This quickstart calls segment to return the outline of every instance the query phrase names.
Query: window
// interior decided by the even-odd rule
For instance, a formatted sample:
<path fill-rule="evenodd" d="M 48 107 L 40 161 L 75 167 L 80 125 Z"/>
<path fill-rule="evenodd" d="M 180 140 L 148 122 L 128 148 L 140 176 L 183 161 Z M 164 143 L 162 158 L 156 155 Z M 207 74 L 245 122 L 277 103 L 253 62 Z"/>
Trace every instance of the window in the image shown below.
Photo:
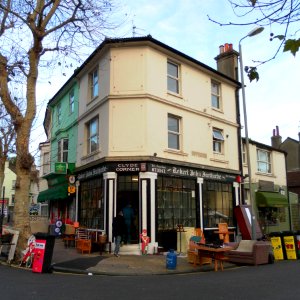
<path fill-rule="evenodd" d="M 245 164 L 247 164 L 247 153 L 246 150 L 247 152 L 246 148 L 246 144 L 243 143 L 242 146 L 242 162 Z"/>
<path fill-rule="evenodd" d="M 15 190 L 16 180 L 12 180 L 12 190 Z"/>
<path fill-rule="evenodd" d="M 58 162 L 68 162 L 68 139 L 62 139 L 58 141 L 58 152 L 57 156 L 58 158 Z"/>
<path fill-rule="evenodd" d="M 88 139 L 87 143 L 88 147 L 88 153 L 91 153 L 95 151 L 99 148 L 99 143 L 98 134 L 99 136 L 98 129 L 98 118 L 94 118 L 87 124 L 88 134 Z"/>
<path fill-rule="evenodd" d="M 60 102 L 57 106 L 57 121 L 59 125 L 61 123 L 62 111 L 61 107 L 61 103 Z"/>
<path fill-rule="evenodd" d="M 220 84 L 214 81 L 211 81 L 211 103 L 212 107 L 219 109 L 221 109 L 220 96 Z"/>
<path fill-rule="evenodd" d="M 95 70 L 90 74 L 91 90 L 91 98 L 93 99 L 98 96 L 99 90 L 98 75 L 98 71 L 97 69 Z"/>
<path fill-rule="evenodd" d="M 173 93 L 179 94 L 179 66 L 176 64 L 169 62 L 167 64 L 167 85 L 168 91 L 172 92 Z"/>
<path fill-rule="evenodd" d="M 47 174 L 50 173 L 50 156 L 49 152 L 45 152 L 43 156 L 43 174 Z"/>
<path fill-rule="evenodd" d="M 71 115 L 74 111 L 74 99 L 75 101 L 74 96 L 74 89 L 72 89 L 69 94 L 69 111 Z"/>
<path fill-rule="evenodd" d="M 258 172 L 267 173 L 271 173 L 271 158 L 270 152 L 265 150 L 257 149 L 257 168 Z"/>
<path fill-rule="evenodd" d="M 213 129 L 213 151 L 217 153 L 222 153 L 223 151 L 223 147 L 224 139 L 223 135 L 222 130 L 217 129 Z"/>
<path fill-rule="evenodd" d="M 180 118 L 175 116 L 169 115 L 168 118 L 168 148 L 171 149 L 180 150 Z"/>

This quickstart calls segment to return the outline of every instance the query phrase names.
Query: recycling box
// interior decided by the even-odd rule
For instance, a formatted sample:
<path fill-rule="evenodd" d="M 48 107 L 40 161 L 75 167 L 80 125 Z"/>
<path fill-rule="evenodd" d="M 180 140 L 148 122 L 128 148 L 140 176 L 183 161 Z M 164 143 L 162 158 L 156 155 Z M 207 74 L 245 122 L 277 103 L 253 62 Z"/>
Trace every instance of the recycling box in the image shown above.
<path fill-rule="evenodd" d="M 34 253 L 34 257 L 32 267 L 32 271 L 38 273 L 50 272 L 51 270 L 51 264 L 54 246 L 55 241 L 55 237 L 47 234 L 42 233 L 39 233 L 35 234 L 36 237 Z"/>
<path fill-rule="evenodd" d="M 284 260 L 284 255 L 282 241 L 281 235 L 283 235 L 279 232 L 274 232 L 269 234 L 270 238 L 270 239 L 272 246 L 275 260 Z"/>

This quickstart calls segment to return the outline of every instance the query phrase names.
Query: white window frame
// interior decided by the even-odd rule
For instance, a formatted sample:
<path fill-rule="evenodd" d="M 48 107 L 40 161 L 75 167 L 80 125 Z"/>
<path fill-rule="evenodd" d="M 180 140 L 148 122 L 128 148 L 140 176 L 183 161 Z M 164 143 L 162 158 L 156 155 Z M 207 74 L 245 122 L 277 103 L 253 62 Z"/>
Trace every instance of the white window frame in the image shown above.
<path fill-rule="evenodd" d="M 49 152 L 45 152 L 43 155 L 43 175 L 50 173 L 50 154 Z"/>
<path fill-rule="evenodd" d="M 68 152 L 69 140 L 67 138 L 63 138 L 58 141 L 58 147 L 57 156 L 58 162 L 68 162 Z"/>
<path fill-rule="evenodd" d="M 243 164 L 247 164 L 247 151 L 246 147 L 247 148 L 245 143 L 242 143 L 242 160 Z"/>
<path fill-rule="evenodd" d="M 57 121 L 59 125 L 61 123 L 62 111 L 61 103 L 58 103 L 57 106 Z"/>
<path fill-rule="evenodd" d="M 213 128 L 212 132 L 213 140 L 213 151 L 214 153 L 223 154 L 224 152 L 224 141 L 223 130 L 217 128 Z"/>
<path fill-rule="evenodd" d="M 170 92 L 176 94 L 180 94 L 180 81 L 179 83 L 180 77 L 180 65 L 175 63 L 171 61 L 167 61 L 167 86 L 168 92 Z M 170 70 L 169 66 L 177 68 L 176 69 L 176 73 L 178 74 L 173 74 Z M 173 87 L 175 86 L 175 88 Z M 174 84 L 175 82 L 175 85 Z"/>
<path fill-rule="evenodd" d="M 98 68 L 95 68 L 90 74 L 91 93 L 91 99 L 98 97 L 99 93 L 99 75 Z"/>
<path fill-rule="evenodd" d="M 181 117 L 170 114 L 168 114 L 168 149 L 176 150 L 180 151 L 181 149 L 181 135 L 182 137 L 181 130 Z M 175 121 L 176 123 L 176 128 L 172 128 L 170 125 L 170 121 Z M 175 146 L 174 148 L 173 144 L 174 142 Z"/>
<path fill-rule="evenodd" d="M 271 153 L 272 152 L 262 149 L 257 149 L 257 170 L 259 173 L 270 174 L 272 173 Z M 262 154 L 263 155 L 266 155 L 266 159 L 263 159 Z M 260 155 L 261 153 L 262 155 Z"/>
<path fill-rule="evenodd" d="M 69 94 L 69 111 L 71 115 L 74 111 L 75 105 L 75 96 L 74 89 L 71 89 L 71 90 Z"/>
<path fill-rule="evenodd" d="M 221 84 L 218 82 L 214 80 L 211 80 L 211 104 L 213 108 L 221 110 Z M 218 87 L 217 88 L 217 91 L 215 91 L 214 86 Z"/>
<path fill-rule="evenodd" d="M 99 148 L 99 119 L 100 118 L 96 117 L 92 119 L 87 123 L 87 150 L 88 154 L 92 153 L 98 150 Z M 94 126 L 92 125 L 96 125 L 96 130 L 94 131 L 92 127 Z M 92 142 L 94 142 L 96 146 L 94 148 Z"/>

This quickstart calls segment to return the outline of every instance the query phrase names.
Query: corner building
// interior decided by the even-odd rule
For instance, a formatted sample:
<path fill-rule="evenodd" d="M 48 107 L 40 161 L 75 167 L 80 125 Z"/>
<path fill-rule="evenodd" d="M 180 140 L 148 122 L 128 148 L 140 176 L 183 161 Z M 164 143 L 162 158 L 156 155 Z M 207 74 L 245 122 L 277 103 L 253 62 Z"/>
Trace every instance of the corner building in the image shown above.
<path fill-rule="evenodd" d="M 219 222 L 227 222 L 232 229 L 236 227 L 233 214 L 234 207 L 239 204 L 239 185 L 235 180 L 240 173 L 241 147 L 238 95 L 240 85 L 238 81 L 156 40 L 150 36 L 145 37 L 118 39 L 106 39 L 74 74 L 79 86 L 78 131 L 76 166 L 76 174 L 79 185 L 79 197 L 78 218 L 81 226 L 106 233 L 112 242 L 112 220 L 120 210 L 130 203 L 134 211 L 134 218 L 131 228 L 131 249 L 139 249 L 141 231 L 146 228 L 150 241 L 149 249 L 163 248 L 167 251 L 171 248 L 178 249 L 177 225 L 181 224 L 186 228 L 201 227 L 209 239 Z M 220 53 L 221 58 L 229 54 L 237 58 L 237 53 L 230 48 L 228 53 Z M 235 72 L 235 64 L 230 67 Z"/>

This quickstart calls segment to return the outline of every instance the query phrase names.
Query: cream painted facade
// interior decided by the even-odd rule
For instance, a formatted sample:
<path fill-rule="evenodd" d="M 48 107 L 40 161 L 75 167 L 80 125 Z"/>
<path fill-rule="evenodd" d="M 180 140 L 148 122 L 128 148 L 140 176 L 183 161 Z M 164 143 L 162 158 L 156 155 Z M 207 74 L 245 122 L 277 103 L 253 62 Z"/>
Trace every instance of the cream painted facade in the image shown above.
<path fill-rule="evenodd" d="M 289 198 L 288 195 L 286 169 L 286 153 L 283 151 L 251 140 L 249 144 L 251 164 L 252 198 L 255 204 L 256 214 L 262 230 L 265 234 L 272 232 L 285 231 L 290 230 L 291 227 Z M 249 178 L 245 177 L 246 204 L 251 205 L 249 192 Z M 248 165 L 246 161 L 243 162 L 243 174 L 248 174 Z M 262 204 L 261 195 L 266 195 L 265 201 Z M 260 152 L 264 153 L 263 157 L 259 154 Z M 243 146 L 245 150 L 245 142 Z M 276 217 L 271 217 L 272 214 Z M 268 200 L 267 197 L 271 197 Z M 277 203 L 276 201 L 281 201 Z"/>
<path fill-rule="evenodd" d="M 228 222 L 232 229 L 236 228 L 234 223 L 233 206 L 240 203 L 239 186 L 235 180 L 240 173 L 240 127 L 238 115 L 238 101 L 236 94 L 240 86 L 239 82 L 150 37 L 114 40 L 105 40 L 83 65 L 75 75 L 79 84 L 79 103 L 77 157 L 76 167 L 77 179 L 80 184 L 79 193 L 79 220 L 83 225 L 107 233 L 109 241 L 113 242 L 112 227 L 113 218 L 130 201 L 134 209 L 133 232 L 131 236 L 134 244 L 139 244 L 139 234 L 145 228 L 151 240 L 150 249 L 177 247 L 176 226 L 181 223 L 185 227 L 201 227 L 211 239 L 218 222 Z M 178 71 L 177 82 L 179 86 L 178 94 L 168 90 L 168 63 L 175 65 Z M 170 131 L 168 125 L 171 117 L 178 122 L 178 150 L 168 146 Z M 97 120 L 99 149 L 90 152 L 90 126 Z M 213 151 L 213 129 L 222 132 L 222 151 Z M 218 84 L 220 107 L 216 108 L 212 107 L 212 81 Z M 97 97 L 92 97 L 92 86 L 98 86 Z M 97 83 L 92 79 L 97 75 Z"/>
<path fill-rule="evenodd" d="M 151 156 L 156 153 L 157 157 L 239 171 L 238 156 L 238 129 L 235 94 L 236 84 L 229 80 L 171 52 L 164 49 L 160 49 L 148 42 L 141 42 L 122 47 L 115 45 L 107 46 L 89 63 L 80 76 L 80 97 L 78 132 L 77 166 L 80 167 L 104 157 Z M 168 132 L 167 128 L 168 114 L 180 117 L 181 129 L 180 140 L 181 148 L 178 152 L 168 149 Z M 99 151 L 88 154 L 86 123 L 97 116 L 99 120 L 99 130 L 100 146 Z M 167 61 L 176 62 L 180 67 L 180 91 L 178 95 L 167 91 Z M 222 129 L 225 138 L 223 154 L 214 153 L 212 146 L 212 128 Z M 211 80 L 215 80 L 221 83 L 221 97 L 222 109 L 218 110 L 211 107 Z M 90 101 L 89 75 L 96 67 L 99 73 L 99 96 Z"/>

